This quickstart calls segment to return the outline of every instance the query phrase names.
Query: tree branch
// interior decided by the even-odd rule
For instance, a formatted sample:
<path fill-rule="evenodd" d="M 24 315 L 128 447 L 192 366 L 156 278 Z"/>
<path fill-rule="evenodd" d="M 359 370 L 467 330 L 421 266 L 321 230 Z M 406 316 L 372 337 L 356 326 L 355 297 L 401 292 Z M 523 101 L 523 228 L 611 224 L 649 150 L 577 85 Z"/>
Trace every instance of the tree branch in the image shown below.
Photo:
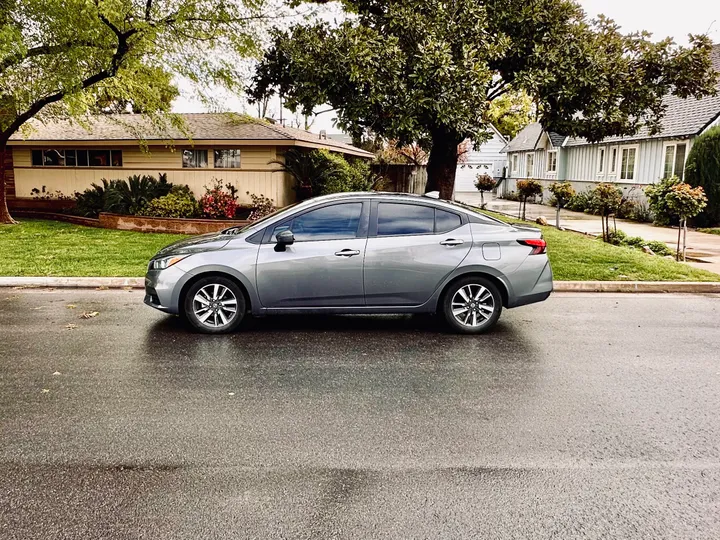
<path fill-rule="evenodd" d="M 488 102 L 493 100 L 510 91 L 510 81 L 503 80 L 501 83 L 490 91 L 487 97 Z"/>
<path fill-rule="evenodd" d="M 67 42 L 62 44 L 48 45 L 44 45 L 28 49 L 26 53 L 13 55 L 6 58 L 0 62 L 0 74 L 10 68 L 20 64 L 27 59 L 50 54 L 56 54 L 69 51 L 74 47 L 90 47 L 97 48 L 97 44 L 87 41 L 77 41 L 73 42 Z"/>
<path fill-rule="evenodd" d="M 145 12 L 145 21 L 148 22 L 151 20 L 151 12 L 152 8 L 153 0 L 148 0 L 146 1 Z"/>

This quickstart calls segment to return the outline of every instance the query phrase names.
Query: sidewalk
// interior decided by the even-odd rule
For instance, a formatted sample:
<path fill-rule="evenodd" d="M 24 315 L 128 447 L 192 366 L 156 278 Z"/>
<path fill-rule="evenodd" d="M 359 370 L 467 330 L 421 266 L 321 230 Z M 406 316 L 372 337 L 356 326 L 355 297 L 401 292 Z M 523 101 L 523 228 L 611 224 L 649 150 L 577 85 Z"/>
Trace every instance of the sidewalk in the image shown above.
<path fill-rule="evenodd" d="M 688 230 L 687 237 L 687 256 L 703 262 L 688 262 L 692 266 L 720 274 L 720 235 L 702 233 L 692 230 Z M 647 240 L 658 240 L 666 243 L 672 250 L 676 250 L 678 229 L 668 227 L 657 227 L 651 224 L 617 219 L 617 228 L 630 236 L 639 236 Z M 602 235 L 601 217 L 563 209 L 560 216 L 561 226 L 568 229 L 597 236 Z M 493 198 L 492 194 L 485 194 L 488 210 L 499 212 L 517 217 L 520 203 Z M 549 206 L 537 204 L 528 204 L 526 210 L 526 219 L 533 221 L 539 216 L 543 216 L 550 225 L 555 225 L 555 208 Z M 480 193 L 459 193 L 457 199 L 461 202 L 480 207 Z"/>

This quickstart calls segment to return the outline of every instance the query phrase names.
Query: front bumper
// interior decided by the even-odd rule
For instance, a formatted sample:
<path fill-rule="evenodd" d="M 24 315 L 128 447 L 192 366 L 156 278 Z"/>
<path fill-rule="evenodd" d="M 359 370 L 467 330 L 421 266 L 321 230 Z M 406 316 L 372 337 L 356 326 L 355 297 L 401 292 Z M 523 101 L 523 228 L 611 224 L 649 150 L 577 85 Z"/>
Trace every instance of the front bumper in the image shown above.
<path fill-rule="evenodd" d="M 179 304 L 180 290 L 181 284 L 184 280 L 186 273 L 174 265 L 163 270 L 149 270 L 145 277 L 145 292 L 144 303 L 149 306 L 164 312 L 174 314 L 179 314 L 181 306 Z"/>

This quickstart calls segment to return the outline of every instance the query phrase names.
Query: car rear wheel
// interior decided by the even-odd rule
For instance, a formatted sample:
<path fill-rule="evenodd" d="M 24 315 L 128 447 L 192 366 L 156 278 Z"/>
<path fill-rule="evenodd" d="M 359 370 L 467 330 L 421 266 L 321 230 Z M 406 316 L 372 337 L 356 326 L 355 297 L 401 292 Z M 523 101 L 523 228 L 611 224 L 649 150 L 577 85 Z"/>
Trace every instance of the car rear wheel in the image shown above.
<path fill-rule="evenodd" d="M 218 334 L 231 332 L 239 326 L 246 312 L 246 305 L 243 293 L 239 286 L 232 280 L 219 276 L 212 276 L 198 280 L 189 288 L 184 300 L 184 314 L 190 324 L 196 329 L 204 333 Z"/>
<path fill-rule="evenodd" d="M 473 334 L 483 333 L 493 327 L 499 318 L 502 310 L 502 297 L 496 285 L 487 279 L 480 277 L 467 277 L 457 281 L 446 291 L 443 301 L 443 314 L 450 327 L 458 333 Z"/>

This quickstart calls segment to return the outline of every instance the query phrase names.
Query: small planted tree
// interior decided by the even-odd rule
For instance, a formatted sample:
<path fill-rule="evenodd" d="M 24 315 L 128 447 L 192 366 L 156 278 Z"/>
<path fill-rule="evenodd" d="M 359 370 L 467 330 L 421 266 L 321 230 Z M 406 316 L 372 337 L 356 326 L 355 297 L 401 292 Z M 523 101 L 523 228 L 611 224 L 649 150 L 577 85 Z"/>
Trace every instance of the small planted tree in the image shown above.
<path fill-rule="evenodd" d="M 481 207 L 484 208 L 485 207 L 484 198 L 484 192 L 489 191 L 495 188 L 496 182 L 493 177 L 485 173 L 478 175 L 475 182 L 475 186 L 481 194 Z"/>
<path fill-rule="evenodd" d="M 591 191 L 590 202 L 591 209 L 601 215 L 603 240 L 608 243 L 611 237 L 609 223 L 609 218 L 616 213 L 622 202 L 622 190 L 615 185 L 610 183 L 600 183 Z"/>
<path fill-rule="evenodd" d="M 669 211 L 678 217 L 680 221 L 680 226 L 678 232 L 678 241 L 676 255 L 676 259 L 680 261 L 680 256 L 682 251 L 682 260 L 686 261 L 686 244 L 687 220 L 699 214 L 706 206 L 708 200 L 702 187 L 692 188 L 689 184 L 681 183 L 673 186 L 669 192 L 665 197 Z M 681 247 L 681 232 L 682 234 L 682 250 Z"/>
<path fill-rule="evenodd" d="M 575 195 L 575 191 L 570 182 L 554 182 L 549 187 L 550 193 L 554 196 L 556 203 L 556 227 L 560 230 L 560 209 L 565 208 Z"/>
<path fill-rule="evenodd" d="M 676 176 L 664 179 L 658 183 L 647 186 L 644 191 L 647 198 L 649 207 L 653 215 L 653 223 L 660 226 L 665 226 L 670 225 L 673 214 L 669 209 L 666 197 L 676 185 L 680 184 L 681 180 Z"/>
<path fill-rule="evenodd" d="M 536 180 L 532 179 L 528 179 L 526 180 L 518 180 L 516 183 L 516 187 L 520 202 L 519 213 L 519 217 L 524 220 L 526 219 L 526 203 L 528 198 L 537 196 L 542 194 L 543 190 L 542 184 Z"/>

